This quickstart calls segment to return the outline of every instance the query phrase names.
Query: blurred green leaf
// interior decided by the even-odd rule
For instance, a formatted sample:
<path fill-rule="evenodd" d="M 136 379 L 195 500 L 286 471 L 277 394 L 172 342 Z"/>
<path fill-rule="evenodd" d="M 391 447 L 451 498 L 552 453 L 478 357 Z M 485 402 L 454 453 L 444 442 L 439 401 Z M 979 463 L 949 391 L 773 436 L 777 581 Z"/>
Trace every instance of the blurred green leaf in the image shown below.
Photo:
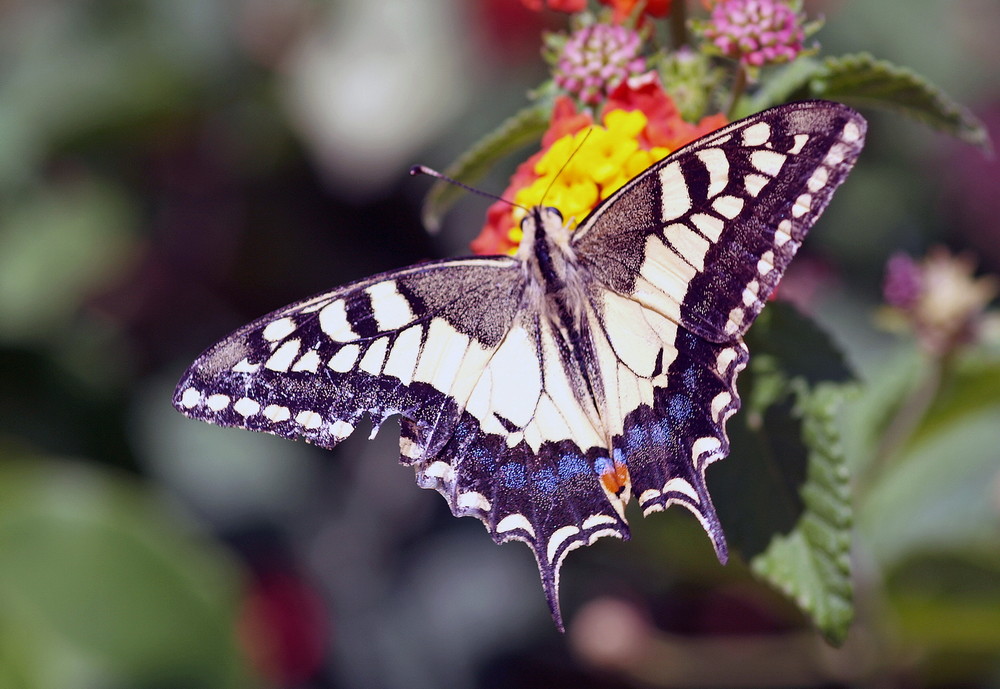
<path fill-rule="evenodd" d="M 1000 479 L 1000 469 L 997 462 L 997 421 L 1000 417 L 1000 403 L 961 416 L 910 443 L 885 466 L 868 486 L 858 516 L 859 528 L 875 560 L 890 569 L 914 554 L 982 547 L 999 548 L 1000 518 L 996 494 Z"/>
<path fill-rule="evenodd" d="M 990 551 L 964 549 L 909 558 L 891 573 L 885 583 L 898 630 L 910 642 L 929 648 L 958 652 L 996 654 L 1000 649 L 1000 547 Z"/>
<path fill-rule="evenodd" d="M 497 161 L 523 147 L 540 140 L 549 122 L 549 108 L 533 104 L 506 120 L 495 130 L 481 139 L 470 149 L 444 171 L 446 175 L 466 184 L 474 184 L 488 172 Z M 422 211 L 422 220 L 428 230 L 434 232 L 439 228 L 441 219 L 447 211 L 464 192 L 461 188 L 438 179 L 427 193 Z"/>
<path fill-rule="evenodd" d="M 961 358 L 945 372 L 940 388 L 932 404 L 910 442 L 919 442 L 926 437 L 957 421 L 963 416 L 978 413 L 993 407 L 1000 413 L 1000 361 L 985 359 L 971 354 Z"/>
<path fill-rule="evenodd" d="M 794 99 L 793 94 L 802 89 L 808 81 L 821 67 L 820 62 L 812 57 L 804 56 L 774 69 L 751 96 L 742 98 L 733 114 L 733 119 L 741 118 Z"/>
<path fill-rule="evenodd" d="M 811 74 L 805 85 L 793 95 L 798 98 L 821 98 L 844 102 L 851 105 L 880 107 L 900 112 L 923 122 L 931 127 L 987 150 L 991 148 L 988 132 L 982 122 L 967 109 L 952 99 L 940 88 L 908 69 L 874 57 L 868 52 L 824 59 L 820 67 Z"/>
<path fill-rule="evenodd" d="M 234 643 L 235 620 L 240 586 L 236 569 L 222 553 L 179 526 L 180 522 L 133 481 L 84 464 L 23 455 L 0 447 L 0 650 L 0 665 L 12 653 L 16 660 L 3 670 L 23 687 L 68 689 L 94 687 L 245 687 L 249 681 Z"/>
<path fill-rule="evenodd" d="M 853 615 L 850 558 L 852 515 L 848 476 L 837 417 L 851 374 L 838 349 L 819 328 L 786 304 L 770 304 L 746 338 L 752 354 L 750 365 L 739 382 L 746 409 L 730 423 L 731 455 L 713 474 L 713 496 L 728 536 L 741 551 L 755 573 L 791 598 L 832 644 L 842 643 Z"/>
<path fill-rule="evenodd" d="M 79 178 L 66 183 L 38 188 L 0 206 L 0 339 L 15 341 L 43 337 L 51 334 L 64 323 L 69 322 L 83 300 L 110 281 L 124 266 L 133 244 L 130 232 L 133 222 L 132 211 L 124 195 L 114 187 L 95 179 Z"/>

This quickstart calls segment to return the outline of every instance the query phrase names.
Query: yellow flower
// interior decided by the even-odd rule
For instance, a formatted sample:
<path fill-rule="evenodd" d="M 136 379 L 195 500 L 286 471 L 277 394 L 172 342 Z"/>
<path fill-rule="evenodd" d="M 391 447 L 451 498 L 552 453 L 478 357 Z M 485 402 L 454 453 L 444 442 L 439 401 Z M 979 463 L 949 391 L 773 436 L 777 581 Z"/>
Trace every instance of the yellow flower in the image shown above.
<path fill-rule="evenodd" d="M 530 207 L 540 204 L 558 208 L 569 227 L 574 228 L 599 202 L 612 194 L 629 180 L 668 154 L 669 149 L 658 147 L 648 150 L 641 148 L 639 138 L 647 124 L 646 115 L 638 110 L 613 110 L 604 116 L 604 126 L 593 125 L 571 135 L 566 135 L 554 142 L 535 164 L 534 170 L 538 177 L 534 182 L 518 191 L 513 201 L 521 206 Z M 516 224 L 507 234 L 516 245 L 524 235 Z M 518 224 L 524 216 L 524 210 L 516 209 L 511 218 Z"/>

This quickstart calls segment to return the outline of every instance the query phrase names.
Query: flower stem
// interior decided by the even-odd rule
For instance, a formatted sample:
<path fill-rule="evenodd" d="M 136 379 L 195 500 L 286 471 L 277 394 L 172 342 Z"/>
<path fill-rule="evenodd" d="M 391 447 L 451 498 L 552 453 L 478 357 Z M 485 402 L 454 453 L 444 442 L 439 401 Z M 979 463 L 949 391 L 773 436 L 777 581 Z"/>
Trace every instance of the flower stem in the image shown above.
<path fill-rule="evenodd" d="M 676 50 L 688 44 L 689 38 L 687 28 L 687 20 L 686 3 L 684 1 L 672 3 L 671 7 L 669 24 L 673 50 Z"/>
<path fill-rule="evenodd" d="M 931 361 L 927 374 L 916 389 L 903 401 L 887 425 L 878 444 L 874 457 L 866 470 L 866 484 L 870 483 L 870 479 L 880 473 L 896 453 L 907 441 L 919 427 L 938 394 L 943 381 L 948 375 L 952 365 L 952 358 L 947 355 L 941 358 L 935 358 Z"/>
<path fill-rule="evenodd" d="M 747 71 L 742 62 L 737 62 L 737 69 L 734 78 L 732 89 L 730 102 L 726 110 L 726 116 L 728 120 L 732 120 L 738 103 L 745 90 L 747 83 Z"/>

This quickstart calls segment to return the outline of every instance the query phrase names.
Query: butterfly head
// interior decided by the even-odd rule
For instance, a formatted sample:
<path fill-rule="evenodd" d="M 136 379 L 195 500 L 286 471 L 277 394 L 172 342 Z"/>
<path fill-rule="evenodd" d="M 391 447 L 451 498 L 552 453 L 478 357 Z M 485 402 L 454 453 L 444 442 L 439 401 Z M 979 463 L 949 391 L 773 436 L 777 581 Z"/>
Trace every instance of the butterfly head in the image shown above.
<path fill-rule="evenodd" d="M 564 219 L 562 214 L 557 208 L 549 206 L 533 206 L 527 213 L 521 221 L 521 230 L 523 234 L 518 250 L 517 255 L 521 260 L 526 260 L 537 254 L 539 244 L 543 243 L 558 248 L 564 253 L 572 253 L 569 245 L 571 234 L 570 225 Z"/>

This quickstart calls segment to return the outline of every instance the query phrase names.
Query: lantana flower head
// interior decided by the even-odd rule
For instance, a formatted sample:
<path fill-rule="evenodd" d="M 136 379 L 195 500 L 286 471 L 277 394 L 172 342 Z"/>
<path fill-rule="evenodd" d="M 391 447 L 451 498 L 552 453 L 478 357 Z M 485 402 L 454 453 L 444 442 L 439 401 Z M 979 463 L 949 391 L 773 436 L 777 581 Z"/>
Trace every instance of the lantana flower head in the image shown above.
<path fill-rule="evenodd" d="M 557 208 L 571 228 L 601 202 L 633 177 L 677 148 L 724 125 L 726 119 L 720 115 L 705 118 L 696 125 L 685 122 L 653 74 L 643 78 L 624 81 L 612 91 L 597 122 L 587 113 L 578 112 L 572 100 L 564 96 L 557 99 L 549 129 L 543 137 L 541 150 L 529 158 L 517 168 L 503 197 L 523 207 L 530 207 L 540 203 Z M 515 253 L 522 236 L 520 222 L 526 211 L 507 202 L 496 202 L 487 211 L 487 221 L 471 249 L 478 254 Z"/>
<path fill-rule="evenodd" d="M 704 37 L 723 55 L 736 60 L 749 67 L 757 67 L 794 60 L 802 51 L 806 32 L 803 26 L 803 15 L 786 0 L 720 0 L 713 7 L 710 21 L 700 25 Z"/>
<path fill-rule="evenodd" d="M 562 47 L 554 72 L 555 83 L 562 90 L 585 104 L 594 105 L 603 101 L 613 87 L 630 77 L 646 71 L 646 60 L 640 55 L 642 40 L 638 33 L 622 26 L 613 26 L 598 23 L 583 27 L 572 34 Z"/>
<path fill-rule="evenodd" d="M 919 262 L 904 254 L 896 254 L 888 261 L 883 289 L 885 300 L 892 309 L 894 321 L 912 330 L 925 350 L 936 355 L 947 354 L 959 346 L 975 341 L 980 323 L 990 302 L 1000 291 L 1000 283 L 995 276 L 974 277 L 975 263 L 969 256 L 955 256 L 945 249 L 938 246 Z"/>

